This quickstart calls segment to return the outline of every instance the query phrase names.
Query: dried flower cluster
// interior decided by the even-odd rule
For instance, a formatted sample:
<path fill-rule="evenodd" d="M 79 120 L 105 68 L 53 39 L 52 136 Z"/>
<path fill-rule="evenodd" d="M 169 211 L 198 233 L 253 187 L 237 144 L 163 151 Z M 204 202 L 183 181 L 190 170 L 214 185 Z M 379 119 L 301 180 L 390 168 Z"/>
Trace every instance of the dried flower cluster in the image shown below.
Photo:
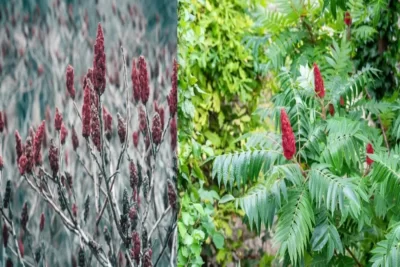
<path fill-rule="evenodd" d="M 86 138 L 87 138 L 90 136 L 91 130 L 91 106 L 90 89 L 87 85 L 84 89 L 84 96 L 82 110 L 82 136 Z"/>
<path fill-rule="evenodd" d="M 55 119 L 54 122 L 54 126 L 57 131 L 60 131 L 61 130 L 61 126 L 63 121 L 63 118 L 58 109 L 57 107 L 56 109 Z"/>
<path fill-rule="evenodd" d="M 49 157 L 48 155 L 50 166 L 53 172 L 53 177 L 54 175 L 55 177 L 59 170 L 59 150 L 55 145 L 53 139 L 51 141 L 49 152 Z"/>
<path fill-rule="evenodd" d="M 74 78 L 74 70 L 72 66 L 70 65 L 68 65 L 66 71 L 66 84 L 67 90 L 70 95 L 72 99 L 75 99 L 75 95 Z"/>
<path fill-rule="evenodd" d="M 145 59 L 143 56 L 140 56 L 138 61 L 139 67 L 139 73 L 140 91 L 141 99 L 143 104 L 146 105 L 147 102 L 149 98 L 150 92 L 149 83 L 149 79 L 148 75 L 147 66 Z"/>
<path fill-rule="evenodd" d="M 93 142 L 93 143 L 99 152 L 101 151 L 101 135 L 99 114 L 97 106 L 93 103 L 91 105 L 91 124 L 90 126 L 91 138 Z"/>
<path fill-rule="evenodd" d="M 132 62 L 132 68 L 131 77 L 133 88 L 133 96 L 136 103 L 140 101 L 141 95 L 140 86 L 139 73 L 135 59 L 133 59 Z"/>
<path fill-rule="evenodd" d="M 106 85 L 106 57 L 104 49 L 104 37 L 102 28 L 100 23 L 98 24 L 96 42 L 94 48 L 93 72 L 93 84 L 96 91 L 99 95 L 103 95 Z"/>
<path fill-rule="evenodd" d="M 40 165 L 42 160 L 41 152 L 41 148 L 44 137 L 45 131 L 45 121 L 42 121 L 35 134 L 35 136 L 33 146 L 33 152 L 34 156 L 33 157 L 35 164 Z"/>
<path fill-rule="evenodd" d="M 162 135 L 162 131 L 163 131 L 160 117 L 158 113 L 155 113 L 153 117 L 152 124 L 152 136 L 154 144 L 159 145 L 161 142 Z"/>
<path fill-rule="evenodd" d="M 118 112 L 117 116 L 118 124 L 118 135 L 121 143 L 122 145 L 125 141 L 126 137 L 126 123 L 123 119 L 121 115 Z"/>
<path fill-rule="evenodd" d="M 172 88 L 168 97 L 168 103 L 170 112 L 170 116 L 173 117 L 175 114 L 177 110 L 177 85 L 178 65 L 175 59 L 174 62 L 173 73 L 172 77 L 171 82 L 172 80 Z"/>

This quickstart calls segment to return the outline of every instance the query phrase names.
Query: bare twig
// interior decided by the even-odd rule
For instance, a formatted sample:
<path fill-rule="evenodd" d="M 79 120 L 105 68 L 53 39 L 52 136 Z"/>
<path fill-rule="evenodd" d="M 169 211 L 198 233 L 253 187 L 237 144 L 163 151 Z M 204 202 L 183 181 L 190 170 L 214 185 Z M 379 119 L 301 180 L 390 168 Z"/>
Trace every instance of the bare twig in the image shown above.
<path fill-rule="evenodd" d="M 78 109 L 75 101 L 73 101 L 73 103 L 75 110 L 81 121 L 82 122 L 83 121 L 82 118 Z"/>
<path fill-rule="evenodd" d="M 168 244 L 168 242 L 171 236 L 175 230 L 176 226 L 176 222 L 170 229 L 168 233 L 167 232 L 167 237 L 163 245 L 163 247 L 154 265 L 152 266 L 155 267 L 156 267 L 160 260 Z"/>
<path fill-rule="evenodd" d="M 161 221 L 171 209 L 171 208 L 170 204 L 167 209 L 162 213 L 160 217 L 154 225 L 150 232 L 149 231 L 148 238 L 148 243 L 150 242 L 151 238 L 152 235 L 155 230 L 158 226 Z"/>
<path fill-rule="evenodd" d="M 17 236 L 15 230 L 14 225 L 12 220 L 6 216 L 3 209 L 1 209 L 2 217 L 3 215 L 4 220 L 8 222 L 9 224 L 16 249 L 17 253 L 16 252 L 19 261 L 23 267 L 25 267 L 24 261 L 19 248 Z M 10 204 L 9 209 L 11 209 L 11 205 Z M 11 246 L 10 247 L 11 249 Z"/>
<path fill-rule="evenodd" d="M 27 176 L 23 176 L 33 190 L 43 197 L 43 198 L 54 210 L 58 214 L 66 228 L 79 237 L 82 242 L 87 245 L 93 254 L 102 266 L 111 267 L 112 266 L 103 250 L 100 245 L 91 238 L 77 225 L 70 221 L 54 202 L 46 195 L 40 193 L 40 189 L 37 188 Z"/>

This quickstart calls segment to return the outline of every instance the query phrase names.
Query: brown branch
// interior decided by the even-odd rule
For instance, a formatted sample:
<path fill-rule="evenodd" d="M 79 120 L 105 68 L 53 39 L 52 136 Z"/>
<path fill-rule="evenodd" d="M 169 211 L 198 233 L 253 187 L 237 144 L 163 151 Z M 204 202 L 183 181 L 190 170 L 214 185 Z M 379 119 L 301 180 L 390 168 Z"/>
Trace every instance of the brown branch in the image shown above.
<path fill-rule="evenodd" d="M 359 267 L 362 267 L 363 266 L 359 261 L 348 247 L 346 247 L 346 250 L 351 256 L 357 264 Z"/>

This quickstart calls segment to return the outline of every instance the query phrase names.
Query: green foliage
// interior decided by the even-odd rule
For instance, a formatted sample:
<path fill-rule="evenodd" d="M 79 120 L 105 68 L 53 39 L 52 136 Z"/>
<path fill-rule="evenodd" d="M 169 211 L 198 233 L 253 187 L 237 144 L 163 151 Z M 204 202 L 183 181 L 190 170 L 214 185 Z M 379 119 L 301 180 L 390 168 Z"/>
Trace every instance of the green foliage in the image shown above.
<path fill-rule="evenodd" d="M 255 69 L 260 74 L 271 72 L 279 73 L 281 68 L 285 66 L 291 71 L 298 71 L 297 66 L 317 62 L 322 69 L 330 68 L 324 73 L 328 75 L 330 71 L 341 71 L 343 75 L 353 71 L 351 68 L 361 71 L 365 68 L 379 69 L 381 72 L 374 82 L 367 84 L 371 94 L 380 99 L 387 93 L 392 93 L 398 89 L 399 72 L 396 65 L 399 60 L 399 42 L 397 37 L 400 31 L 398 24 L 400 5 L 397 1 L 378 0 L 374 1 L 366 0 L 353 0 L 349 1 L 337 0 L 312 1 L 288 1 L 272 0 L 266 2 L 272 5 L 259 6 L 251 12 L 255 22 L 251 30 L 244 40 L 245 44 L 252 50 Z M 344 11 L 349 11 L 352 18 L 352 23 L 349 28 L 343 23 Z M 347 64 L 351 57 L 355 65 Z M 340 45 L 335 42 L 341 38 Z M 330 50 L 330 55 L 326 56 L 326 52 Z M 345 38 L 352 42 L 344 42 Z M 336 62 L 331 59 L 335 58 Z"/>
<path fill-rule="evenodd" d="M 245 125 L 256 125 L 257 121 L 249 117 L 257 105 L 261 84 L 255 78 L 256 74 L 253 70 L 252 57 L 240 41 L 253 22 L 245 12 L 248 6 L 244 1 L 218 0 L 204 1 L 180 0 L 178 30 L 179 46 L 178 50 L 179 74 L 179 106 L 178 110 L 179 122 L 179 178 L 178 187 L 182 200 L 179 216 L 179 247 L 187 247 L 178 257 L 178 266 L 202 266 L 201 261 L 215 261 L 219 264 L 223 265 L 232 261 L 233 251 L 241 247 L 241 243 L 230 239 L 233 234 L 230 223 L 233 214 L 238 214 L 232 205 L 215 205 L 219 200 L 221 204 L 229 199 L 219 199 L 225 193 L 210 184 L 211 169 L 209 163 L 204 162 L 207 157 L 212 157 L 224 150 L 237 148 L 241 145 L 233 142 L 244 130 Z M 189 249 L 186 238 L 190 241 L 193 233 L 204 232 L 195 241 L 196 250 Z M 189 216 L 196 219 L 194 224 L 186 224 L 182 221 Z M 201 208 L 208 214 L 203 216 L 194 207 Z"/>
<path fill-rule="evenodd" d="M 283 68 L 277 79 L 282 91 L 272 98 L 273 106 L 258 111 L 262 119 L 267 118 L 276 122 L 276 130 L 280 129 L 279 111 L 283 108 L 287 111 L 296 141 L 296 155 L 288 161 L 283 155 L 281 136 L 271 132 L 259 132 L 246 134 L 242 139 L 246 139 L 247 143 L 243 151 L 228 153 L 215 157 L 212 174 L 219 186 L 227 191 L 225 199 L 233 202 L 245 212 L 249 228 L 255 227 L 256 231 L 260 232 L 263 226 L 267 230 L 277 227 L 273 240 L 280 246 L 277 257 L 294 266 L 302 265 L 319 266 L 352 266 L 356 263 L 363 265 L 371 262 L 374 266 L 399 266 L 397 245 L 400 238 L 400 227 L 391 225 L 398 225 L 400 165 L 400 147 L 396 146 L 387 150 L 381 130 L 374 127 L 374 118 L 395 105 L 386 102 L 365 98 L 367 85 L 373 81 L 376 70 L 370 69 L 349 74 L 344 65 L 332 63 L 342 61 L 343 53 L 331 53 L 327 51 L 331 59 L 333 69 L 326 68 L 322 71 L 326 86 L 326 94 L 324 99 L 318 98 L 314 92 L 313 75 L 309 66 L 301 64 L 298 71 L 290 72 Z M 374 153 L 366 155 L 366 147 L 369 142 L 373 145 Z M 335 107 L 335 115 L 330 115 L 327 111 L 329 103 Z M 346 96 L 346 105 L 341 107 L 339 99 L 342 96 Z M 370 167 L 366 162 L 367 155 L 374 161 Z M 341 82 L 331 86 L 339 77 Z M 342 48 L 332 46 L 337 51 Z M 387 232 L 386 239 L 381 235 Z M 320 58 L 328 58 L 322 54 Z"/>
<path fill-rule="evenodd" d="M 212 218 L 214 210 L 213 206 L 209 202 L 206 206 L 200 203 L 193 203 L 188 195 L 184 195 L 181 199 L 181 204 L 186 208 L 181 214 L 181 219 L 178 223 L 178 231 L 181 244 L 178 254 L 178 266 L 201 266 L 205 263 L 200 255 L 202 250 L 202 245 L 205 240 L 211 239 L 217 248 L 222 248 L 224 245 L 224 239 L 223 235 L 216 231 Z"/>

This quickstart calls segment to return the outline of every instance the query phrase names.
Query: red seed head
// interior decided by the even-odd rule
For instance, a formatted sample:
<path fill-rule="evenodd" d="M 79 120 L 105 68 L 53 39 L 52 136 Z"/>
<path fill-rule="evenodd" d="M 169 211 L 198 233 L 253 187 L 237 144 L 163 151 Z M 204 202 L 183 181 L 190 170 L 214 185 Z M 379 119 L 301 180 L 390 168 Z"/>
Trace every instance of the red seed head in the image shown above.
<path fill-rule="evenodd" d="M 106 56 L 104 50 L 104 37 L 102 28 L 100 23 L 98 24 L 96 41 L 94 47 L 93 73 L 93 79 L 94 87 L 96 91 L 99 95 L 103 94 L 105 89 L 106 83 Z"/>
<path fill-rule="evenodd" d="M 79 146 L 79 141 L 78 136 L 73 126 L 72 131 L 72 137 L 71 135 L 73 147 L 74 151 L 76 151 L 76 150 Z"/>
<path fill-rule="evenodd" d="M 288 160 L 292 159 L 292 158 L 296 152 L 295 139 L 295 138 L 289 119 L 285 110 L 286 109 L 281 109 L 281 118 L 280 116 L 281 123 L 282 143 L 283 150 L 285 158 Z"/>
<path fill-rule="evenodd" d="M 4 162 L 2 157 L 0 154 L 0 170 L 1 172 L 4 166 Z"/>
<path fill-rule="evenodd" d="M 19 130 L 15 130 L 15 139 L 16 145 L 15 145 L 17 157 L 17 163 L 19 159 L 22 156 L 23 152 L 23 146 L 21 137 L 18 131 Z"/>
<path fill-rule="evenodd" d="M 87 138 L 90 136 L 91 124 L 91 108 L 90 93 L 90 89 L 87 85 L 84 90 L 84 100 L 82 108 L 82 136 L 86 138 Z"/>
<path fill-rule="evenodd" d="M 0 132 L 1 134 L 4 130 L 4 123 L 5 125 L 4 121 L 3 114 L 0 110 Z"/>
<path fill-rule="evenodd" d="M 329 106 L 329 112 L 331 116 L 334 116 L 335 112 L 335 111 L 334 107 L 332 103 L 330 103 Z"/>
<path fill-rule="evenodd" d="M 344 21 L 347 26 L 350 26 L 352 23 L 352 19 L 349 11 L 347 11 L 345 12 Z"/>
<path fill-rule="evenodd" d="M 176 150 L 175 149 L 177 145 L 177 122 L 175 116 L 174 119 L 171 120 L 170 128 L 171 140 L 171 146 L 172 150 Z"/>
<path fill-rule="evenodd" d="M 139 131 L 135 131 L 132 136 L 133 138 L 133 143 L 136 149 L 138 146 L 140 134 Z"/>
<path fill-rule="evenodd" d="M 87 85 L 88 87 L 89 81 L 90 81 L 93 86 L 93 69 L 91 68 L 89 68 L 86 75 L 85 76 L 83 80 L 83 89 L 85 89 Z"/>
<path fill-rule="evenodd" d="M 41 148 L 45 132 L 45 122 L 44 119 L 38 128 L 35 134 L 33 146 L 33 151 L 34 157 L 33 155 L 34 163 L 38 165 L 40 164 L 41 154 Z"/>
<path fill-rule="evenodd" d="M 51 169 L 52 169 L 54 177 L 58 172 L 59 168 L 59 152 L 57 147 L 55 146 L 54 141 L 52 138 L 50 146 L 48 159 L 49 159 Z"/>
<path fill-rule="evenodd" d="M 104 105 L 103 107 L 103 115 L 104 129 L 107 140 L 110 140 L 112 136 L 112 117 L 110 113 L 108 111 Z"/>
<path fill-rule="evenodd" d="M 366 149 L 366 153 L 369 154 L 373 154 L 374 152 L 374 151 L 373 147 L 371 143 L 368 143 Z M 370 166 L 373 162 L 373 160 L 367 156 L 366 159 L 367 165 L 369 165 Z"/>
<path fill-rule="evenodd" d="M 70 95 L 72 99 L 75 99 L 75 95 L 74 80 L 74 70 L 72 66 L 70 65 L 68 65 L 66 71 L 66 84 L 67 90 Z"/>
<path fill-rule="evenodd" d="M 58 108 L 56 108 L 55 121 L 54 120 L 55 125 L 55 129 L 58 131 L 62 130 L 61 129 L 62 122 L 63 120 L 62 116 L 59 111 Z"/>
<path fill-rule="evenodd" d="M 32 139 L 34 138 L 34 132 L 30 133 L 30 137 L 29 135 L 26 141 L 25 148 L 25 153 L 27 161 L 26 170 L 26 172 L 31 173 L 33 166 L 34 162 L 33 153 L 33 148 Z M 31 137 L 32 136 L 33 134 L 33 137 Z"/>
<path fill-rule="evenodd" d="M 25 174 L 27 167 L 28 161 L 25 155 L 26 154 L 22 154 L 19 159 L 18 163 L 19 169 L 20 174 L 23 175 Z"/>
<path fill-rule="evenodd" d="M 91 137 L 94 144 L 99 152 L 101 151 L 101 138 L 100 125 L 100 121 L 97 107 L 92 103 L 91 108 Z"/>
<path fill-rule="evenodd" d="M 169 95 L 167 98 L 171 117 L 174 116 L 177 110 L 177 81 L 178 69 L 178 65 L 176 60 L 174 60 L 173 67 L 173 71 L 171 79 L 172 85 L 172 87 Z"/>
<path fill-rule="evenodd" d="M 343 108 L 345 105 L 345 101 L 343 97 L 341 95 L 340 98 L 340 104 Z"/>
<path fill-rule="evenodd" d="M 162 134 L 161 121 L 160 117 L 158 113 L 155 113 L 153 117 L 152 124 L 152 136 L 154 144 L 159 145 L 161 142 Z"/>
<path fill-rule="evenodd" d="M 9 257 L 6 262 L 6 267 L 13 267 L 13 263 L 11 259 Z"/>
<path fill-rule="evenodd" d="M 325 94 L 324 82 L 319 69 L 316 63 L 314 63 L 314 78 L 315 92 L 319 98 L 322 98 L 326 95 Z"/>
<path fill-rule="evenodd" d="M 146 105 L 147 102 L 149 98 L 150 91 L 149 84 L 149 80 L 147 66 L 145 59 L 143 56 L 140 56 L 138 61 L 139 67 L 139 73 L 140 87 L 141 99 L 143 104 Z"/>
<path fill-rule="evenodd" d="M 129 213 L 129 217 L 131 220 L 132 221 L 136 220 L 138 217 L 137 211 L 135 207 L 136 206 L 132 206 L 130 209 Z"/>
<path fill-rule="evenodd" d="M 4 247 L 6 248 L 8 244 L 9 235 L 9 231 L 7 226 L 4 222 L 3 226 L 3 230 L 2 234 Z"/>
<path fill-rule="evenodd" d="M 118 112 L 117 116 L 118 124 L 118 135 L 121 143 L 122 145 L 125 141 L 126 137 L 126 123 L 120 114 Z"/>
<path fill-rule="evenodd" d="M 143 267 L 150 267 L 154 266 L 152 264 L 152 250 L 150 247 L 149 250 L 148 248 L 144 254 L 143 263 Z"/>
<path fill-rule="evenodd" d="M 132 68 L 131 77 L 133 88 L 133 93 L 134 99 L 136 103 L 140 101 L 141 96 L 140 85 L 139 74 L 139 70 L 137 69 L 137 65 L 135 59 L 133 59 L 132 62 Z"/>
<path fill-rule="evenodd" d="M 147 128 L 146 114 L 143 108 L 144 107 L 139 107 L 139 119 L 140 123 L 139 128 L 141 132 L 144 132 Z"/>
<path fill-rule="evenodd" d="M 61 144 L 63 145 L 65 144 L 66 138 L 68 135 L 68 131 L 64 124 L 65 123 L 62 123 L 60 135 L 61 139 Z"/>
<path fill-rule="evenodd" d="M 132 243 L 133 245 L 131 250 L 131 254 L 132 258 L 136 261 L 137 264 L 139 264 L 140 259 L 141 241 L 139 235 L 136 231 L 133 231 L 132 234 Z"/>
<path fill-rule="evenodd" d="M 131 160 L 129 165 L 130 179 L 130 185 L 133 191 L 138 185 L 138 176 L 136 168 L 134 163 L 133 160 Z"/>
<path fill-rule="evenodd" d="M 45 216 L 43 212 L 40 217 L 40 221 L 39 226 L 40 232 L 42 232 L 44 228 L 45 222 Z"/>
<path fill-rule="evenodd" d="M 21 216 L 21 225 L 24 230 L 26 230 L 27 222 L 28 224 L 29 218 L 28 207 L 27 202 L 25 202 L 22 209 Z"/>

